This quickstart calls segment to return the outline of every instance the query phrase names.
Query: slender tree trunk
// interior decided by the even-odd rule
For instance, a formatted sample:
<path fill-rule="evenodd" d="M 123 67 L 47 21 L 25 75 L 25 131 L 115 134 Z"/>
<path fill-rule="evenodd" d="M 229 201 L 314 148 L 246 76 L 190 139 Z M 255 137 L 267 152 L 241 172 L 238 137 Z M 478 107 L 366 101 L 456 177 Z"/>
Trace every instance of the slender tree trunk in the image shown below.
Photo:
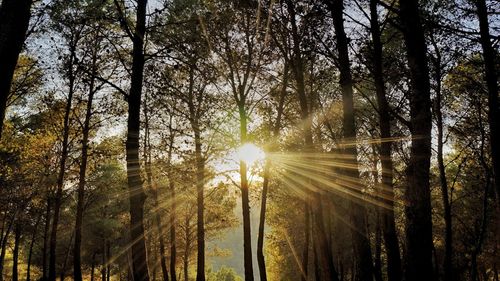
<path fill-rule="evenodd" d="M 32 0 L 2 0 L 0 8 L 0 138 L 1 140 L 3 123 L 4 119 L 13 76 L 19 55 L 22 49 L 29 23 Z"/>
<path fill-rule="evenodd" d="M 19 253 L 19 249 L 21 237 L 21 226 L 17 223 L 14 230 L 14 242 L 13 257 L 12 276 L 12 281 L 17 281 L 19 280 L 18 275 L 18 269 Z"/>
<path fill-rule="evenodd" d="M 95 262 L 96 253 L 94 252 L 92 256 L 91 265 L 91 276 L 90 281 L 94 281 L 95 270 L 95 266 L 96 260 Z"/>
<path fill-rule="evenodd" d="M 176 204 L 175 189 L 175 185 L 171 177 L 169 175 L 169 184 L 171 195 L 172 204 L 170 218 L 170 255 L 170 265 L 171 281 L 177 281 L 176 270 L 176 262 L 177 258 L 176 243 L 176 218 L 175 220 L 176 212 Z"/>
<path fill-rule="evenodd" d="M 189 281 L 188 269 L 189 255 L 191 244 L 191 240 L 189 228 L 190 221 L 189 216 L 186 216 L 186 222 L 185 220 L 186 225 L 185 230 L 185 245 L 183 261 L 184 279 L 185 281 Z"/>
<path fill-rule="evenodd" d="M 240 176 L 241 188 L 242 200 L 243 222 L 244 259 L 245 277 L 245 281 L 254 281 L 251 241 L 250 209 L 249 202 L 249 188 L 247 176 L 247 165 L 244 161 L 240 160 L 239 167 L 240 165 Z M 239 109 L 240 125 L 240 142 L 242 145 L 246 143 L 247 139 L 247 113 L 245 107 L 245 101 L 243 98 L 238 105 Z M 244 94 L 240 92 L 240 98 L 244 96 Z M 241 87 L 240 91 L 243 91 L 243 87 Z"/>
<path fill-rule="evenodd" d="M 108 242 L 106 246 L 106 251 L 107 261 L 106 265 L 107 277 L 106 281 L 110 281 L 111 275 L 111 266 L 110 262 L 111 256 L 111 244 L 108 240 Z"/>
<path fill-rule="evenodd" d="M 79 171 L 79 178 L 77 200 L 77 206 L 75 224 L 75 239 L 73 253 L 73 275 L 75 281 L 82 281 L 81 258 L 81 248 L 82 230 L 84 206 L 87 164 L 88 160 L 88 147 L 90 127 L 90 123 L 92 115 L 92 107 L 95 91 L 94 87 L 96 72 L 97 51 L 94 49 L 92 60 L 92 74 L 90 78 L 88 99 L 87 101 L 85 118 L 82 132 L 83 136 L 82 137 L 81 160 Z"/>
<path fill-rule="evenodd" d="M 0 281 L 3 281 L 3 271 L 5 260 L 7 246 L 9 237 L 12 230 L 13 225 L 15 222 L 17 215 L 17 209 L 9 220 L 7 227 L 4 232 L 3 226 L 2 229 L 1 245 L 0 256 Z M 4 220 L 5 222 L 5 217 Z"/>
<path fill-rule="evenodd" d="M 406 49 L 411 81 L 410 88 L 410 116 L 412 139 L 410 155 L 410 163 L 407 169 L 407 177 L 408 183 L 405 194 L 406 200 L 406 206 L 405 211 L 407 220 L 406 227 L 406 264 L 405 281 L 434 280 L 432 264 L 432 227 L 430 193 L 429 174 L 431 151 L 431 129 L 432 125 L 431 112 L 429 71 L 427 61 L 427 48 L 424 35 L 424 31 L 420 19 L 420 13 L 418 0 L 400 0 L 400 17 Z"/>
<path fill-rule="evenodd" d="M 30 281 L 31 279 L 31 267 L 34 244 L 37 236 L 38 231 L 38 227 L 41 219 L 42 218 L 42 214 L 40 213 L 38 216 L 36 223 L 35 223 L 31 239 L 28 253 L 27 264 L 26 277 L 26 281 Z"/>
<path fill-rule="evenodd" d="M 144 204 L 146 196 L 143 188 L 140 170 L 139 147 L 140 121 L 140 110 L 145 59 L 144 56 L 144 39 L 146 27 L 146 14 L 147 0 L 137 0 L 136 23 L 133 39 L 133 44 L 131 86 L 128 98 L 128 113 L 126 149 L 127 175 L 129 192 L 130 208 L 130 224 L 131 244 L 134 281 L 149 281 L 149 275 L 144 233 Z"/>
<path fill-rule="evenodd" d="M 149 119 L 148 110 L 145 106 L 144 110 L 145 122 L 144 154 L 146 173 L 146 177 L 148 188 L 151 192 L 153 197 L 154 213 L 154 221 L 156 229 L 158 233 L 159 244 L 160 258 L 160 265 L 162 272 L 162 276 L 164 281 L 168 281 L 168 273 L 166 261 L 165 249 L 165 245 L 163 232 L 163 228 L 161 224 L 161 219 L 160 212 L 161 210 L 158 199 L 158 191 L 156 185 L 153 185 L 153 179 L 151 165 L 151 149 L 150 138 Z M 156 265 L 155 267 L 155 271 L 153 275 L 153 280 L 155 280 L 156 272 Z"/>
<path fill-rule="evenodd" d="M 70 58 L 68 71 L 69 83 L 69 90 L 64 114 L 63 129 L 62 151 L 59 165 L 59 171 L 57 179 L 57 186 L 54 201 L 54 210 L 52 222 L 52 225 L 49 248 L 49 266 L 48 281 L 56 281 L 56 257 L 57 235 L 61 207 L 62 203 L 64 179 L 66 170 L 66 163 L 68 154 L 69 138 L 70 122 L 69 122 L 72 104 L 72 100 L 74 92 L 75 80 L 76 79 L 74 71 L 75 56 L 77 40 L 70 42 Z"/>
<path fill-rule="evenodd" d="M 50 216 L 51 214 L 51 206 L 52 200 L 50 199 L 50 195 L 48 195 L 46 209 L 45 217 L 44 234 L 43 239 L 42 260 L 42 281 L 47 281 L 48 279 L 47 255 L 48 244 L 49 240 L 49 234 L 51 218 Z"/>
<path fill-rule="evenodd" d="M 378 108 L 381 140 L 380 147 L 380 158 L 382 169 L 382 183 L 380 200 L 384 202 L 385 208 L 379 208 L 382 215 L 382 228 L 385 247 L 387 254 L 387 269 L 388 281 L 400 281 L 402 276 L 401 267 L 401 261 L 398 238 L 395 226 L 394 211 L 393 171 L 392 153 L 391 142 L 386 141 L 391 138 L 390 111 L 389 104 L 387 100 L 383 69 L 383 62 L 381 34 L 378 17 L 377 8 L 378 0 L 370 0 L 370 10 L 371 20 L 370 27 L 373 45 L 373 75 L 375 83 Z"/>
<path fill-rule="evenodd" d="M 444 162 L 443 151 L 444 142 L 443 123 L 443 119 L 441 107 L 442 106 L 441 79 L 442 75 L 441 72 L 440 59 L 439 56 L 436 60 L 436 91 L 435 108 L 434 110 L 436 118 L 436 125 L 438 133 L 437 138 L 437 157 L 441 190 L 444 213 L 445 229 L 445 243 L 444 266 L 443 265 L 444 273 L 444 281 L 453 281 L 453 270 L 452 259 L 453 255 L 452 232 L 452 222 L 451 207 L 448 190 L 448 186 Z"/>
<path fill-rule="evenodd" d="M 358 167 L 356 141 L 356 130 L 354 113 L 353 92 L 353 85 L 348 48 L 348 39 L 344 30 L 343 15 L 344 5 L 342 0 L 333 0 L 329 2 L 329 6 L 333 19 L 333 25 L 335 30 L 337 47 L 338 61 L 338 65 L 340 73 L 340 84 L 342 89 L 343 111 L 343 131 L 344 137 L 343 141 L 347 143 L 344 152 L 347 157 L 348 164 L 351 168 L 344 169 L 343 174 L 348 178 L 345 187 L 347 188 L 353 184 L 359 186 L 352 191 L 357 194 L 359 198 L 363 197 L 360 177 Z M 357 280 L 373 280 L 373 269 L 371 249 L 367 231 L 366 218 L 367 216 L 366 209 L 362 201 L 357 203 L 355 198 L 353 198 L 350 205 L 351 209 L 352 235 L 353 242 L 357 276 Z"/>
<path fill-rule="evenodd" d="M 73 247 L 73 242 L 75 231 L 74 233 L 74 229 L 71 234 L 69 243 L 66 250 L 66 254 L 63 262 L 61 267 L 60 276 L 60 280 L 58 281 L 62 281 L 65 279 L 67 268 L 68 261 Z"/>
<path fill-rule="evenodd" d="M 193 66 L 190 66 L 189 81 L 189 89 L 188 94 L 189 98 L 188 102 L 190 121 L 192 129 L 194 134 L 195 148 L 196 172 L 197 204 L 197 270 L 196 281 L 205 281 L 205 239 L 204 216 L 204 196 L 205 174 L 205 161 L 203 155 L 202 148 L 201 129 L 199 123 L 198 111 L 195 105 L 193 88 L 194 84 L 194 70 Z"/>
<path fill-rule="evenodd" d="M 267 276 L 265 262 L 264 254 L 263 252 L 264 238 L 265 216 L 266 212 L 267 196 L 269 183 L 270 169 L 270 160 L 266 159 L 266 162 L 264 168 L 262 197 L 260 214 L 257 244 L 257 259 L 259 268 L 260 278 L 261 281 L 267 281 Z"/>
<path fill-rule="evenodd" d="M 304 228 L 305 232 L 304 239 L 304 244 L 302 256 L 302 269 L 301 280 L 304 281 L 308 280 L 309 254 L 310 242 L 312 242 L 313 246 L 314 262 L 316 278 L 320 278 L 319 273 L 320 271 L 315 269 L 319 269 L 318 258 L 318 250 L 316 247 L 317 243 L 311 240 L 311 221 L 310 206 L 308 201 L 305 201 L 304 206 Z"/>
<path fill-rule="evenodd" d="M 486 4 L 486 0 L 475 0 L 480 30 L 480 40 L 483 51 L 483 57 L 485 68 L 485 79 L 488 91 L 488 118 L 490 130 L 490 143 L 495 183 L 495 189 L 498 205 L 500 204 L 500 120 L 500 112 L 498 98 L 499 93 L 498 80 L 498 75 L 496 67 L 497 58 L 497 53 L 493 46 L 489 29 L 487 5 Z"/>
<path fill-rule="evenodd" d="M 300 41 L 295 16 L 296 18 L 295 8 L 292 0 L 287 0 L 286 3 L 290 18 L 292 30 L 293 52 L 292 67 L 297 86 L 297 91 L 300 108 L 301 119 L 304 123 L 303 128 L 304 137 L 307 153 L 314 153 L 313 148 L 312 127 L 305 87 L 304 78 L 304 69 L 300 47 Z M 313 226 L 319 258 L 319 262 L 324 273 L 326 280 L 338 281 L 338 276 L 333 263 L 333 258 L 330 245 L 328 245 L 328 240 L 324 225 L 323 210 L 321 202 L 321 195 L 315 191 L 311 191 L 312 195 L 312 204 L 307 208 L 311 207 L 313 222 Z M 307 180 L 312 186 L 312 178 Z M 307 207 L 309 203 L 305 197 Z M 307 228 L 305 231 L 308 232 Z"/>
<path fill-rule="evenodd" d="M 267 281 L 267 275 L 263 247 L 264 249 L 264 233 L 267 202 L 267 197 L 269 186 L 269 182 L 271 163 L 269 156 L 266 160 L 264 168 L 263 183 L 262 197 L 259 220 L 259 224 L 257 244 L 257 258 L 261 281 Z M 279 137 L 279 133 L 281 126 L 281 121 L 288 82 L 288 61 L 285 59 L 284 65 L 282 86 L 278 104 L 276 121 L 273 125 L 273 140 L 268 153 L 272 153 L 275 149 L 275 145 L 274 143 Z"/>

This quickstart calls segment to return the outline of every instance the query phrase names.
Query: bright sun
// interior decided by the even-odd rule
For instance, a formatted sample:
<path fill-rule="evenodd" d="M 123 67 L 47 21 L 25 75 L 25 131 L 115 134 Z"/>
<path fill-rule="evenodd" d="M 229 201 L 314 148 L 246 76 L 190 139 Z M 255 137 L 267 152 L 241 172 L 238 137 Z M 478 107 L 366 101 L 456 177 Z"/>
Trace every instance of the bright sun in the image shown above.
<path fill-rule="evenodd" d="M 238 148 L 237 153 L 238 159 L 244 162 L 248 165 L 250 166 L 256 162 L 259 161 L 263 160 L 265 157 L 265 153 L 262 149 L 251 143 L 246 143 Z"/>

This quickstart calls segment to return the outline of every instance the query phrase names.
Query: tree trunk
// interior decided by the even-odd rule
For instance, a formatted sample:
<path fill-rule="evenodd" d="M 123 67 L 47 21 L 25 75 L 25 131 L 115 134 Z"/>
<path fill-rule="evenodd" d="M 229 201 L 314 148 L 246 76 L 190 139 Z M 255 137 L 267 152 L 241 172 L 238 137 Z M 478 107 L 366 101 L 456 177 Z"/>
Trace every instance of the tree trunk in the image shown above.
<path fill-rule="evenodd" d="M 26 281 L 30 281 L 31 279 L 31 267 L 33 251 L 34 245 L 38 231 L 38 226 L 42 217 L 42 213 L 40 213 L 34 226 L 34 228 L 31 239 L 28 253 L 27 264 L 26 277 Z"/>
<path fill-rule="evenodd" d="M 184 279 L 185 281 L 189 281 L 188 270 L 189 255 L 191 244 L 191 240 L 189 228 L 190 221 L 189 216 L 186 216 L 186 222 L 185 220 L 186 225 L 185 230 L 185 245 L 183 261 Z"/>
<path fill-rule="evenodd" d="M 133 40 L 133 48 L 131 85 L 128 100 L 128 116 L 127 129 L 126 152 L 127 172 L 130 206 L 130 226 L 132 258 L 134 281 L 149 281 L 149 275 L 144 233 L 144 224 L 143 220 L 144 212 L 144 204 L 146 196 L 143 189 L 140 168 L 139 150 L 140 118 L 140 110 L 143 80 L 143 76 L 145 60 L 144 55 L 144 40 L 146 25 L 146 14 L 147 0 L 137 0 L 136 25 Z"/>
<path fill-rule="evenodd" d="M 308 100 L 305 89 L 304 74 L 304 69 L 300 47 L 300 40 L 295 17 L 296 17 L 295 8 L 292 0 L 287 0 L 286 2 L 292 29 L 293 52 L 292 67 L 297 86 L 297 91 L 300 108 L 300 114 L 303 124 L 303 131 L 305 143 L 305 153 L 313 153 L 314 151 L 312 132 L 312 126 L 308 104 Z M 317 246 L 319 263 L 323 269 L 325 280 L 338 281 L 338 276 L 333 263 L 333 258 L 330 245 L 328 245 L 328 241 L 324 225 L 323 210 L 321 202 L 321 194 L 315 191 L 311 191 L 312 195 L 312 203 L 310 205 L 313 221 L 312 221 Z M 312 186 L 312 178 L 306 179 Z M 305 204 L 308 205 L 307 198 Z M 308 232 L 307 228 L 305 231 Z"/>
<path fill-rule="evenodd" d="M 92 60 L 92 74 L 90 78 L 88 99 L 87 101 L 85 118 L 82 132 L 83 136 L 82 137 L 81 160 L 79 171 L 79 179 L 77 195 L 77 206 L 75 224 L 75 239 L 73 252 L 74 280 L 77 281 L 82 281 L 81 258 L 81 242 L 84 206 L 87 164 L 88 160 L 88 148 L 90 125 L 92 114 L 92 105 L 95 92 L 94 86 L 96 73 L 97 50 L 94 50 Z"/>
<path fill-rule="evenodd" d="M 261 281 L 267 281 L 267 276 L 265 263 L 265 259 L 263 251 L 264 239 L 264 233 L 265 219 L 268 189 L 270 172 L 269 173 L 270 167 L 270 160 L 266 159 L 266 162 L 264 168 L 262 197 L 260 215 L 259 220 L 259 224 L 257 244 L 257 259 L 259 268 L 260 278 Z"/>
<path fill-rule="evenodd" d="M 251 241 L 250 209 L 249 202 L 249 189 L 247 175 L 247 165 L 244 161 L 240 160 L 239 167 L 240 165 L 240 176 L 241 188 L 242 200 L 243 222 L 243 228 L 244 256 L 245 281 L 254 281 Z M 246 143 L 247 139 L 247 113 L 245 107 L 245 101 L 243 98 L 238 106 L 239 110 L 240 124 L 240 142 L 242 145 Z M 240 90 L 243 91 L 243 87 L 242 86 Z M 240 94 L 240 97 L 243 97 L 243 94 Z"/>
<path fill-rule="evenodd" d="M 424 31 L 420 19 L 420 13 L 417 0 L 400 0 L 400 17 L 406 49 L 411 81 L 410 88 L 410 116 L 412 139 L 410 155 L 410 163 L 407 169 L 407 179 L 408 183 L 405 194 L 406 200 L 406 206 L 405 211 L 407 220 L 406 227 L 406 264 L 405 281 L 434 280 L 432 264 L 432 227 L 430 193 L 429 174 L 431 151 L 431 129 L 432 125 L 431 114 L 429 71 L 427 61 L 427 48 L 424 35 Z"/>
<path fill-rule="evenodd" d="M 153 197 L 154 213 L 154 221 L 156 229 L 158 233 L 159 244 L 160 258 L 160 265 L 162 272 L 163 281 L 168 281 L 168 272 L 166 263 L 165 246 L 163 231 L 163 226 L 162 228 L 161 221 L 160 212 L 161 210 L 158 199 L 158 191 L 156 185 L 153 185 L 153 179 L 151 165 L 151 150 L 150 137 L 149 120 L 148 109 L 144 106 L 145 126 L 144 151 L 145 164 L 146 172 L 146 177 L 148 188 L 151 192 Z M 155 271 L 153 275 L 153 280 L 155 280 L 156 270 L 156 265 L 155 267 Z"/>
<path fill-rule="evenodd" d="M 370 9 L 371 21 L 370 26 L 373 45 L 373 75 L 375 84 L 379 116 L 380 134 L 381 138 L 380 149 L 380 158 L 382 169 L 382 187 L 380 188 L 381 196 L 379 197 L 383 202 L 386 208 L 379 208 L 382 215 L 382 228 L 385 247 L 387 254 L 387 269 L 388 281 L 400 281 L 402 276 L 401 267 L 401 261 L 398 238 L 395 226 L 394 211 L 393 171 L 392 151 L 391 142 L 387 142 L 391 138 L 390 111 L 389 104 L 387 100 L 383 69 L 383 58 L 380 27 L 378 18 L 377 7 L 378 0 L 370 0 Z"/>
<path fill-rule="evenodd" d="M 338 61 L 338 65 L 340 73 L 340 83 L 342 91 L 343 109 L 343 141 L 347 144 L 344 149 L 347 165 L 352 168 L 343 169 L 343 175 L 349 179 L 344 183 L 346 189 L 353 185 L 358 186 L 351 191 L 358 197 L 362 199 L 362 186 L 359 174 L 357 156 L 358 156 L 356 144 L 356 131 L 353 98 L 353 84 L 350 66 L 348 47 L 348 39 L 344 30 L 343 15 L 344 5 L 342 0 L 332 0 L 329 4 L 330 11 L 332 15 L 336 37 Z M 365 206 L 362 200 L 356 203 L 356 198 L 352 198 L 350 206 L 351 208 L 352 235 L 357 275 L 357 280 L 373 280 L 373 269 L 371 249 L 367 231 L 366 219 L 367 215 Z"/>
<path fill-rule="evenodd" d="M 19 253 L 19 249 L 21 237 L 21 226 L 17 223 L 14 230 L 14 242 L 13 257 L 12 276 L 12 281 L 17 281 L 19 280 L 18 275 L 18 269 Z"/>
<path fill-rule="evenodd" d="M 169 184 L 171 195 L 172 204 L 170 218 L 170 267 L 171 281 L 177 281 L 176 270 L 176 259 L 177 255 L 176 248 L 176 218 L 175 220 L 176 212 L 176 206 L 175 189 L 175 185 L 171 177 L 169 175 Z"/>
<path fill-rule="evenodd" d="M 51 211 L 51 203 L 50 195 L 46 195 L 48 196 L 45 217 L 44 234 L 43 239 L 42 260 L 42 281 L 47 281 L 48 279 L 47 257 L 48 242 L 51 218 L 50 219 Z"/>
<path fill-rule="evenodd" d="M 443 119 L 441 107 L 442 98 L 441 85 L 442 74 L 441 71 L 441 58 L 440 60 L 439 52 L 435 62 L 436 82 L 436 91 L 435 108 L 434 110 L 436 118 L 436 125 L 438 133 L 437 136 L 437 157 L 442 200 L 444 212 L 445 232 L 445 244 L 444 263 L 443 267 L 444 271 L 444 281 L 453 281 L 453 269 L 452 260 L 453 256 L 452 231 L 452 224 L 451 205 L 449 197 L 447 180 L 443 154 L 444 139 L 443 126 Z"/>
<path fill-rule="evenodd" d="M 309 260 L 309 251 L 311 239 L 311 221 L 310 206 L 307 200 L 304 203 L 304 229 L 305 233 L 304 238 L 304 245 L 302 255 L 302 264 L 301 281 L 307 281 L 309 274 L 308 275 Z M 318 256 L 318 250 L 316 247 L 317 243 L 313 242 L 314 267 L 315 269 L 315 275 L 316 279 L 321 279 L 319 275 L 319 271 Z"/>
<path fill-rule="evenodd" d="M 194 102 L 193 90 L 194 80 L 194 68 L 190 65 L 189 82 L 189 99 L 188 104 L 190 115 L 190 122 L 194 134 L 195 148 L 196 172 L 197 204 L 197 270 L 196 281 L 205 281 L 205 240 L 204 217 L 204 196 L 205 174 L 205 161 L 202 153 L 202 147 L 201 130 L 199 124 L 199 117 Z"/>
<path fill-rule="evenodd" d="M 76 48 L 77 40 L 70 42 L 70 58 L 68 71 L 69 83 L 69 90 L 65 109 L 63 125 L 63 132 L 62 149 L 57 180 L 56 194 L 54 200 L 54 210 L 50 240 L 49 255 L 49 266 L 48 281 L 56 281 L 56 256 L 57 236 L 58 226 L 60 215 L 60 211 L 62 203 L 64 179 L 66 168 L 66 163 L 68 154 L 69 138 L 70 122 L 69 122 L 72 104 L 72 100 L 74 92 L 75 81 L 74 64 L 76 61 Z"/>
<path fill-rule="evenodd" d="M 259 224 L 257 244 L 257 259 L 259 268 L 260 276 L 260 281 L 267 281 L 267 276 L 264 253 L 263 254 L 264 242 L 264 235 L 265 221 L 267 202 L 267 197 L 269 185 L 269 181 L 271 165 L 271 162 L 268 155 L 268 157 L 266 160 L 264 168 L 263 185 L 261 206 L 259 220 Z M 276 141 L 279 137 L 279 133 L 281 126 L 281 121 L 284 105 L 287 87 L 288 85 L 288 62 L 286 59 L 284 63 L 283 75 L 283 79 L 281 91 L 277 110 L 277 114 L 276 121 L 273 127 L 272 143 L 268 153 L 272 153 L 275 149 L 274 139 Z"/>
<path fill-rule="evenodd" d="M 95 261 L 96 253 L 94 252 L 92 256 L 91 265 L 91 272 L 90 281 L 94 281 L 95 269 Z"/>
<path fill-rule="evenodd" d="M 29 23 L 32 0 L 2 0 L 0 8 L 0 138 L 1 140 L 3 123 L 4 119 L 13 76 L 19 55 L 22 49 Z"/>
<path fill-rule="evenodd" d="M 498 75 L 496 67 L 497 58 L 497 54 L 492 44 L 489 28 L 486 0 L 475 0 L 480 30 L 480 40 L 483 51 L 483 59 L 485 67 L 485 79 L 488 91 L 488 118 L 490 130 L 490 143 L 495 183 L 495 191 L 498 204 L 500 204 L 500 120 L 500 112 L 498 98 L 499 91 L 498 82 Z"/>

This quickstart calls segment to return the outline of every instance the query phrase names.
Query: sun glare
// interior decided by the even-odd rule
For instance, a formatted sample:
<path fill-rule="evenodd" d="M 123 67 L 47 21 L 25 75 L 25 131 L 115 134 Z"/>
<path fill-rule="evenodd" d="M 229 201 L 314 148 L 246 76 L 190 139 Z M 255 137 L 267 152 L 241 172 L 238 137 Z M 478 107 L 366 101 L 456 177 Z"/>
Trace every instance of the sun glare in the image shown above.
<path fill-rule="evenodd" d="M 237 153 L 238 159 L 244 162 L 249 166 L 255 163 L 255 162 L 263 160 L 265 157 L 265 153 L 262 149 L 255 145 L 251 143 L 246 143 L 238 148 Z"/>

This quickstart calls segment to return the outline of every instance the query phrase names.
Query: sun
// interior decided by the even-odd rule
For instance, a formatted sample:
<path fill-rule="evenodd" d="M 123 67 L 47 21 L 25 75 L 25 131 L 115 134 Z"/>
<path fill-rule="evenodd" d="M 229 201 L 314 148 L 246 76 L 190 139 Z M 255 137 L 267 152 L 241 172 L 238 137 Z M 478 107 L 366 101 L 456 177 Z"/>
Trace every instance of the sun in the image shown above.
<path fill-rule="evenodd" d="M 245 144 L 239 147 L 237 151 L 237 155 L 239 160 L 244 162 L 248 165 L 250 166 L 254 164 L 256 162 L 264 160 L 265 156 L 266 156 L 264 151 L 260 148 L 254 144 L 250 143 L 245 143 Z"/>

